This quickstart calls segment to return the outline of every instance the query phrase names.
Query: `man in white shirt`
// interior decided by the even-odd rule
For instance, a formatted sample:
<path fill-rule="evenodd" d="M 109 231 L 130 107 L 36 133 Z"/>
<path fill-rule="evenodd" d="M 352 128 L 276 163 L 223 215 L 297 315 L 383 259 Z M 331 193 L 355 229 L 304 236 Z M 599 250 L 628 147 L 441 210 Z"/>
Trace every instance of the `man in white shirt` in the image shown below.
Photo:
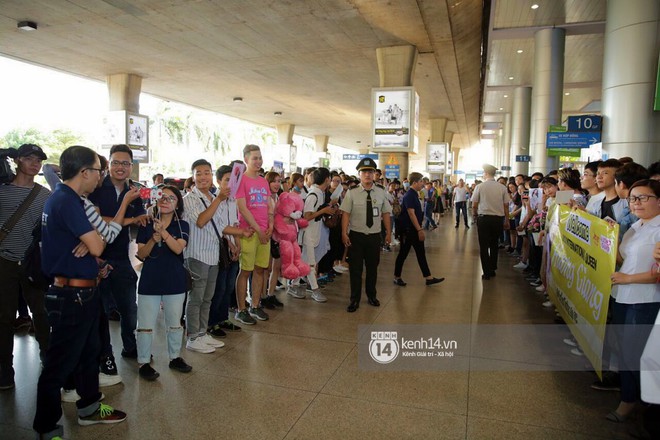
<path fill-rule="evenodd" d="M 494 176 L 497 169 L 493 166 L 487 164 L 483 166 L 484 172 L 484 182 L 476 187 L 472 196 L 473 215 L 477 220 L 481 263 L 483 272 L 482 279 L 487 280 L 496 275 L 498 256 L 498 241 L 504 230 L 509 228 L 509 223 L 507 219 L 508 209 L 508 196 L 506 187 L 495 181 Z"/>
<path fill-rule="evenodd" d="M 460 218 L 460 213 L 462 210 L 463 214 L 464 222 L 466 229 L 469 229 L 468 223 L 467 208 L 468 191 L 466 187 L 463 179 L 459 179 L 458 186 L 456 186 L 453 191 L 453 199 L 455 206 L 456 223 L 455 228 L 459 228 Z"/>

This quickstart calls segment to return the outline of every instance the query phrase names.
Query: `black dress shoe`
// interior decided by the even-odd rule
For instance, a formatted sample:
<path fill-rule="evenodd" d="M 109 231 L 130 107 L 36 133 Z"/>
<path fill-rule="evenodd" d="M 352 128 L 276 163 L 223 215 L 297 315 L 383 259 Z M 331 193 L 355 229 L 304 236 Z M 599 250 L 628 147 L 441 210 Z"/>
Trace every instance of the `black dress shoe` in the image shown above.
<path fill-rule="evenodd" d="M 137 348 L 130 351 L 128 351 L 122 348 L 121 355 L 124 358 L 133 359 L 137 359 L 138 355 Z"/>
<path fill-rule="evenodd" d="M 370 298 L 369 297 L 368 302 L 371 306 L 378 307 L 380 306 L 380 303 L 378 299 L 376 298 Z"/>
<path fill-rule="evenodd" d="M 480 277 L 484 280 L 488 280 L 492 277 L 488 274 L 484 274 Z"/>
<path fill-rule="evenodd" d="M 394 284 L 400 286 L 405 286 L 408 284 L 400 278 L 397 278 L 393 280 L 393 282 Z"/>
<path fill-rule="evenodd" d="M 434 278 L 426 280 L 426 285 L 428 286 L 436 284 L 441 282 L 445 280 L 445 278 L 435 278 L 434 276 Z"/>
<path fill-rule="evenodd" d="M 352 301 L 347 308 L 347 312 L 351 313 L 356 311 L 359 307 L 359 302 L 355 301 Z"/>

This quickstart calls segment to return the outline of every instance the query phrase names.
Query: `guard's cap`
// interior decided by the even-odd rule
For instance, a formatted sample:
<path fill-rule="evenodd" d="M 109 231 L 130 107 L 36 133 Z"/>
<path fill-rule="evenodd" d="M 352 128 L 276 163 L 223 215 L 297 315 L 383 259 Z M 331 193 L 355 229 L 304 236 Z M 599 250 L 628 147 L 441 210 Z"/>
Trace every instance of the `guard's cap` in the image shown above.
<path fill-rule="evenodd" d="M 18 148 L 17 153 L 17 157 L 26 157 L 32 155 L 38 156 L 41 160 L 46 160 L 47 157 L 43 150 L 37 145 L 33 144 L 23 144 Z"/>
<path fill-rule="evenodd" d="M 495 166 L 488 164 L 484 164 L 482 168 L 484 171 L 485 172 L 491 175 L 495 175 L 496 171 L 497 173 L 497 169 Z"/>
<path fill-rule="evenodd" d="M 372 159 L 367 157 L 360 160 L 360 161 L 356 167 L 357 171 L 369 170 L 373 170 L 375 171 L 377 167 L 375 161 Z"/>

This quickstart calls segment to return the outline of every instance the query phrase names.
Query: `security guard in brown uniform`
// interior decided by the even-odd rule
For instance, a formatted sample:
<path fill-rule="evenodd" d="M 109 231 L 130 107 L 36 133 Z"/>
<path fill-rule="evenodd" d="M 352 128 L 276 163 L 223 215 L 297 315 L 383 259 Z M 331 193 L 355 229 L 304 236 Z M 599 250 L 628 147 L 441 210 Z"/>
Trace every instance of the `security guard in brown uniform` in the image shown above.
<path fill-rule="evenodd" d="M 391 222 L 390 215 L 392 208 L 386 198 L 385 190 L 374 184 L 374 175 L 376 168 L 376 163 L 370 158 L 364 158 L 359 163 L 357 167 L 360 179 L 360 185 L 348 191 L 340 209 L 345 213 L 342 217 L 342 241 L 348 248 L 350 282 L 351 286 L 351 297 L 347 312 L 354 312 L 358 309 L 361 296 L 363 264 L 366 268 L 365 288 L 369 304 L 378 308 L 380 304 L 376 296 L 377 268 L 380 260 L 381 238 L 381 219 L 385 228 L 385 244 L 389 245 L 391 241 Z"/>

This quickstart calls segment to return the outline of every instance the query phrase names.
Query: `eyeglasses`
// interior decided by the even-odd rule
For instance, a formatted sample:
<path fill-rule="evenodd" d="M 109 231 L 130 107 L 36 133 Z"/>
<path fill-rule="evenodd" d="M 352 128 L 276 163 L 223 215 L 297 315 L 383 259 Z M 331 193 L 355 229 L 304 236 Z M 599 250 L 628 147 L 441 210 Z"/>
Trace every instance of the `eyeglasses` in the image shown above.
<path fill-rule="evenodd" d="M 176 203 L 177 201 L 177 197 L 175 196 L 163 196 L 160 200 L 161 202 Z"/>
<path fill-rule="evenodd" d="M 104 170 L 102 169 L 93 168 L 89 167 L 91 168 L 85 168 L 85 170 L 89 170 L 98 171 L 100 176 L 104 174 Z"/>
<path fill-rule="evenodd" d="M 110 162 L 113 167 L 118 167 L 120 166 L 126 168 L 132 165 L 132 162 L 126 161 L 120 161 L 114 160 Z"/>
<path fill-rule="evenodd" d="M 629 196 L 627 199 L 628 203 L 631 205 L 637 202 L 645 203 L 651 198 L 655 198 L 657 199 L 658 197 L 654 195 L 642 195 L 638 196 Z"/>

